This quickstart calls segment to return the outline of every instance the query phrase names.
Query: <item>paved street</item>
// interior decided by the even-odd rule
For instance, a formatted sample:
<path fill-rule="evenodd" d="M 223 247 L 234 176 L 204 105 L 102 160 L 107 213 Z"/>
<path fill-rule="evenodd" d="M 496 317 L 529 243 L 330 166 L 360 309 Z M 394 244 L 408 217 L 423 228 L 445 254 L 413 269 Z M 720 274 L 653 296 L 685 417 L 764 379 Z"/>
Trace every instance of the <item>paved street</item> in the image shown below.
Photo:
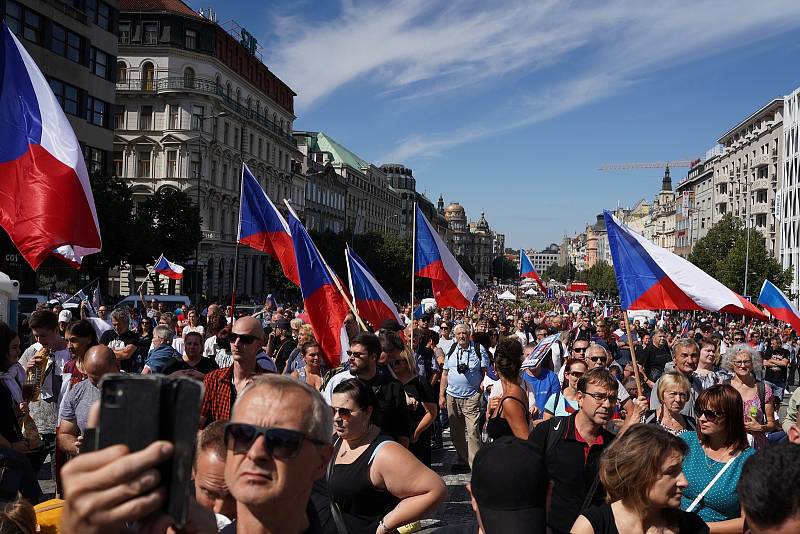
<path fill-rule="evenodd" d="M 456 453 L 449 436 L 449 428 L 444 431 L 444 448 L 433 451 L 433 458 L 432 467 L 445 481 L 448 491 L 448 496 L 446 501 L 437 512 L 434 519 L 423 521 L 423 532 L 445 525 L 449 526 L 460 525 L 464 526 L 463 532 L 470 532 L 474 531 L 476 523 L 474 514 L 471 508 L 469 495 L 465 486 L 470 480 L 470 474 L 454 474 L 449 470 L 457 458 Z"/>

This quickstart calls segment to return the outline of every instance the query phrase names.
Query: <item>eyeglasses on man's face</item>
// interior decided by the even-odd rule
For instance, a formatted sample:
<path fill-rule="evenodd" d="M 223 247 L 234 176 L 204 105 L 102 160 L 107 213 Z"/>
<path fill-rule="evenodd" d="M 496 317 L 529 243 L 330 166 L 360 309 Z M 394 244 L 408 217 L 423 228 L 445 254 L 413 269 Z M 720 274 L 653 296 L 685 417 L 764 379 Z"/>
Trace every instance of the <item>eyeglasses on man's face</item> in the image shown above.
<path fill-rule="evenodd" d="M 617 402 L 618 398 L 617 398 L 616 394 L 611 394 L 596 392 L 591 392 L 587 391 L 584 395 L 591 397 L 597 402 L 601 404 L 606 401 L 613 405 Z"/>

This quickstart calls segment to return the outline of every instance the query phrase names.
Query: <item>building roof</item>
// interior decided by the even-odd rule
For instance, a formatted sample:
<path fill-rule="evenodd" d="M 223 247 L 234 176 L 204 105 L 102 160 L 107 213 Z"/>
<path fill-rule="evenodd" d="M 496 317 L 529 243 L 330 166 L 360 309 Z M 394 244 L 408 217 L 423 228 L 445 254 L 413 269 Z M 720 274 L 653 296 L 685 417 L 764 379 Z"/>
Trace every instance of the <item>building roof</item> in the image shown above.
<path fill-rule="evenodd" d="M 720 137 L 717 142 L 724 145 L 726 140 L 731 136 L 736 134 L 740 130 L 748 126 L 752 122 L 756 120 L 760 120 L 763 116 L 783 108 L 784 98 L 775 98 L 754 112 L 749 116 L 740 122 Z"/>
<path fill-rule="evenodd" d="M 334 140 L 323 132 L 306 132 L 302 134 L 308 136 L 308 143 L 309 149 L 313 152 L 326 152 L 332 155 L 333 161 L 330 163 L 349 166 L 355 169 L 363 169 L 368 168 L 370 164 Z"/>
<path fill-rule="evenodd" d="M 168 12 L 175 13 L 197 18 L 203 18 L 194 10 L 181 0 L 119 0 L 119 10 L 130 12 Z"/>

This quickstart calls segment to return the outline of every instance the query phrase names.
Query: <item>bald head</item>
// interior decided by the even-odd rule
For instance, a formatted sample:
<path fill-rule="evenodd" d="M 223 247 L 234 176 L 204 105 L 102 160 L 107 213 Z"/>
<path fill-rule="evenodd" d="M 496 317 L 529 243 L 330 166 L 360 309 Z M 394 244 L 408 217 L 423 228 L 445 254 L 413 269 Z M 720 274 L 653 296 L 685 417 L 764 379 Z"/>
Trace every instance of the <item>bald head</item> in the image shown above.
<path fill-rule="evenodd" d="M 88 349 L 84 356 L 83 365 L 84 371 L 92 383 L 96 386 L 104 374 L 119 372 L 119 365 L 114 353 L 110 348 L 104 345 L 97 345 Z"/>
<path fill-rule="evenodd" d="M 264 333 L 262 326 L 259 320 L 251 316 L 245 316 L 236 320 L 232 329 L 232 332 L 239 334 L 245 334 L 255 336 L 263 339 Z"/>
<path fill-rule="evenodd" d="M 237 365 L 243 365 L 250 372 L 255 367 L 257 354 L 261 347 L 264 337 L 264 332 L 259 320 L 251 316 L 244 316 L 235 321 L 229 336 L 234 362 Z"/>

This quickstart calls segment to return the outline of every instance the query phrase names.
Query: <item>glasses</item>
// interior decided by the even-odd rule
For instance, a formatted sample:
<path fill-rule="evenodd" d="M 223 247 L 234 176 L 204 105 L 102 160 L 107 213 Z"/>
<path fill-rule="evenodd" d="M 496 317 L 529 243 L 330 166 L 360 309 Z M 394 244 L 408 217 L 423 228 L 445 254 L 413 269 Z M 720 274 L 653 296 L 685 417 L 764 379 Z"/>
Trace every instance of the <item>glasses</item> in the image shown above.
<path fill-rule="evenodd" d="M 702 410 L 698 410 L 696 411 L 698 418 L 702 416 L 709 422 L 714 422 L 723 416 L 724 416 L 724 412 L 720 412 L 713 410 L 706 409 Z"/>
<path fill-rule="evenodd" d="M 304 439 L 316 445 L 322 445 L 326 443 L 310 437 L 298 431 L 279 428 L 269 428 L 243 423 L 236 423 L 230 422 L 225 425 L 225 439 L 226 447 L 237 454 L 247 453 L 259 436 L 264 436 L 264 448 L 271 457 L 282 459 L 291 459 L 298 455 Z"/>
<path fill-rule="evenodd" d="M 589 392 L 584 393 L 593 398 L 596 402 L 601 403 L 608 401 L 611 405 L 616 404 L 618 399 L 616 395 L 612 394 L 595 393 Z"/>
<path fill-rule="evenodd" d="M 397 360 L 392 360 L 390 363 L 393 368 L 397 368 L 404 364 L 405 362 L 405 360 L 401 359 L 395 359 Z"/>
<path fill-rule="evenodd" d="M 744 338 L 740 337 L 734 337 L 733 340 L 735 342 L 743 342 L 744 340 Z"/>
<path fill-rule="evenodd" d="M 368 356 L 368 353 L 364 352 L 352 351 L 347 350 L 347 355 L 351 357 L 360 358 L 366 356 Z"/>
<path fill-rule="evenodd" d="M 254 342 L 259 338 L 256 336 L 245 334 L 240 334 L 232 332 L 228 334 L 228 339 L 231 344 L 236 343 L 237 340 L 241 341 L 242 344 L 248 345 Z"/>
<path fill-rule="evenodd" d="M 584 372 L 574 371 L 570 371 L 569 374 L 577 378 L 579 378 L 583 376 L 584 374 Z"/>
<path fill-rule="evenodd" d="M 752 360 L 738 360 L 733 362 L 733 365 L 737 367 L 748 367 L 752 365 Z"/>
<path fill-rule="evenodd" d="M 579 348 L 576 347 L 572 349 L 572 352 L 581 353 L 585 353 L 588 349 L 588 347 L 585 347 Z"/>
<path fill-rule="evenodd" d="M 338 416 L 345 421 L 349 420 L 355 411 L 348 408 L 343 408 L 331 407 L 332 411 L 334 417 Z"/>
<path fill-rule="evenodd" d="M 440 330 L 450 330 L 449 326 L 444 326 L 443 324 L 440 328 Z"/>
<path fill-rule="evenodd" d="M 595 357 L 590 357 L 589 360 L 593 362 L 604 362 L 606 361 L 606 357 L 604 356 L 593 356 Z"/>

